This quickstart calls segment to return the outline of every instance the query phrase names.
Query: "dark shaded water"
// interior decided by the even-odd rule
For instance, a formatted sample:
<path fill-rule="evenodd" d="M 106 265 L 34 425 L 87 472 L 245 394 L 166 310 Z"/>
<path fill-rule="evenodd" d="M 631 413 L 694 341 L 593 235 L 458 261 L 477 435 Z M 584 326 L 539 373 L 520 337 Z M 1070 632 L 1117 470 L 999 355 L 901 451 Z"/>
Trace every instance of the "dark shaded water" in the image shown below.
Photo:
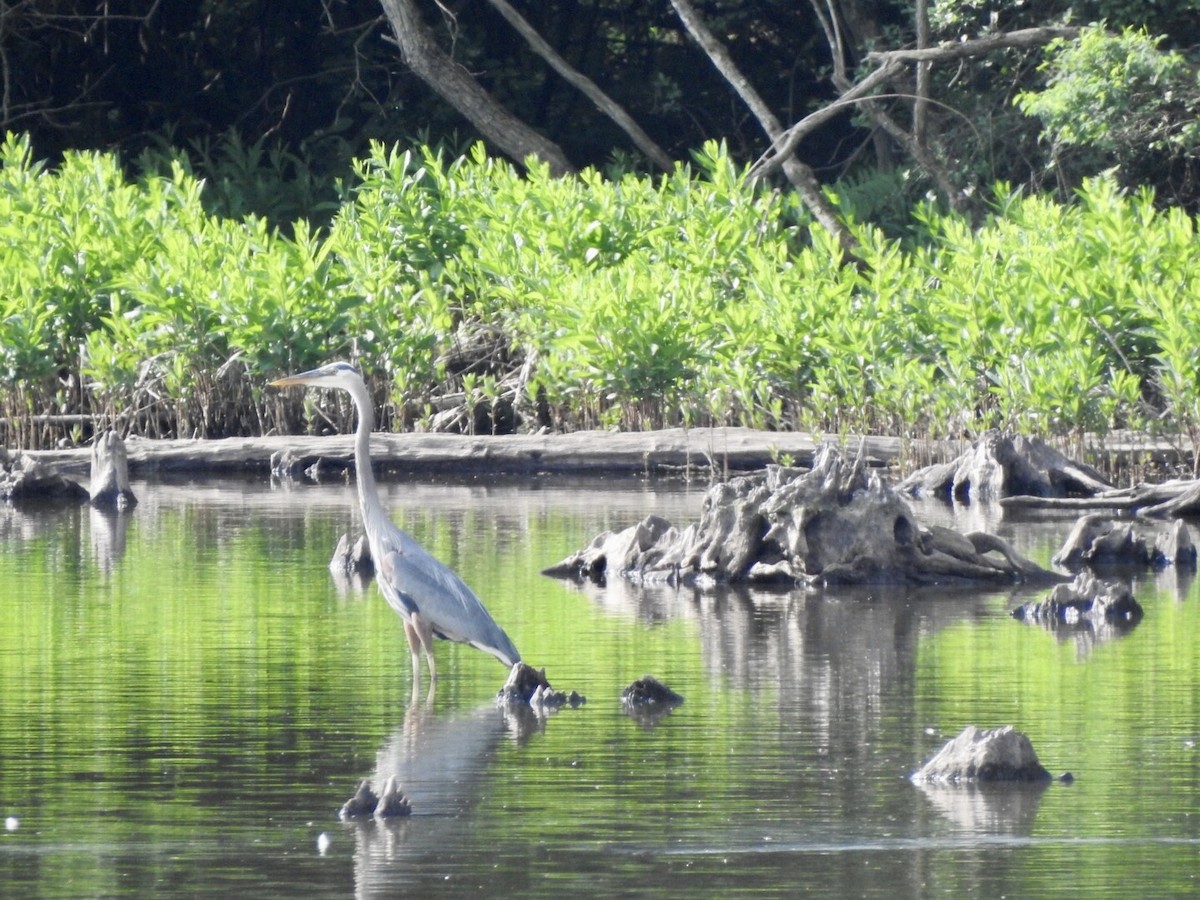
<path fill-rule="evenodd" d="M 1200 831 L 1200 602 L 1192 581 L 1170 572 L 1135 580 L 1147 616 L 1131 633 L 1058 635 L 1012 621 L 1007 610 L 1028 597 L 1015 592 L 682 592 L 621 586 L 580 589 L 536 574 L 607 527 L 623 527 L 652 512 L 684 524 L 697 516 L 703 489 L 624 483 L 384 486 L 395 518 L 472 583 L 529 661 L 545 668 L 554 686 L 586 694 L 588 704 L 541 721 L 502 715 L 490 702 L 506 673 L 495 660 L 467 648 L 440 644 L 437 695 L 412 702 L 409 664 L 400 623 L 374 591 L 334 582 L 325 567 L 336 536 L 355 524 L 353 489 L 343 484 L 289 489 L 217 482 L 135 485 L 142 504 L 119 521 L 82 509 L 28 515 L 0 506 L 0 813 L 0 896 L 305 895 L 656 893 L 932 896 L 1168 895 L 1196 893 Z M 904 777 L 962 726 L 1010 724 L 1028 733 L 1048 769 L 1075 773 L 1074 785 L 1002 792 L 919 790 Z M 922 518 L 999 531 L 1044 564 L 1068 532 L 1071 519 L 1002 519 L 997 511 L 952 511 L 931 505 Z M 398 772 L 415 814 L 395 824 L 343 825 L 335 814 L 360 779 Z M 686 696 L 685 704 L 655 723 L 635 721 L 620 712 L 620 689 L 650 672 Z"/>

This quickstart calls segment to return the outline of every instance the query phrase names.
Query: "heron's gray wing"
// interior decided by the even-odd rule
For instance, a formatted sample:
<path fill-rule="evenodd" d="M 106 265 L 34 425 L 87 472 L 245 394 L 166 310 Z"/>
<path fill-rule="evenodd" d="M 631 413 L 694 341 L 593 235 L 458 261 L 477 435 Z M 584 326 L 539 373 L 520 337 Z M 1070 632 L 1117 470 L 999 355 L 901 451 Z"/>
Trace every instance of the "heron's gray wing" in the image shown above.
<path fill-rule="evenodd" d="M 422 548 L 410 536 L 402 534 L 392 536 L 391 549 L 383 557 L 378 573 L 385 595 L 394 606 L 398 602 L 410 613 L 419 613 L 435 632 L 446 639 L 469 644 L 494 655 L 509 666 L 520 660 L 520 655 L 506 634 L 493 619 L 474 592 L 451 570 Z"/>

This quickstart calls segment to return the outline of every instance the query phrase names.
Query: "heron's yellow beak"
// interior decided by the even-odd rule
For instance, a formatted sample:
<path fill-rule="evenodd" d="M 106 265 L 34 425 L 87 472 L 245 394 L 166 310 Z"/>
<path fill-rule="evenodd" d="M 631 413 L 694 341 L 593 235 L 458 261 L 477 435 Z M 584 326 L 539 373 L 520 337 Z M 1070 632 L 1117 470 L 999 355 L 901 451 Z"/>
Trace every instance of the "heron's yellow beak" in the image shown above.
<path fill-rule="evenodd" d="M 322 376 L 321 370 L 311 370 L 304 372 L 286 376 L 269 382 L 268 386 L 276 388 L 283 388 L 297 386 L 306 386 L 312 384 Z"/>

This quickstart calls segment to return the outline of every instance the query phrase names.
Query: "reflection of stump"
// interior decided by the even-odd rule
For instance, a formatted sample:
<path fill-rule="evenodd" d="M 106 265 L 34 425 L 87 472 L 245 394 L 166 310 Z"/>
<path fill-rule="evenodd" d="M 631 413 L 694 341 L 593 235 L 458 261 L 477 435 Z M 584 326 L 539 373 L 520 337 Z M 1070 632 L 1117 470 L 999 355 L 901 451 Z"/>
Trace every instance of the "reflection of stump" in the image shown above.
<path fill-rule="evenodd" d="M 97 507 L 121 510 L 133 507 L 138 503 L 129 483 L 127 455 L 124 441 L 117 433 L 109 431 L 96 440 L 92 447 L 90 481 L 91 503 Z"/>
<path fill-rule="evenodd" d="M 1090 496 L 1112 487 L 1096 469 L 1068 458 L 1038 439 L 992 431 L 981 436 L 971 449 L 951 462 L 927 467 L 912 474 L 900 484 L 899 489 L 915 496 L 925 495 L 965 501 L 999 499 L 1015 495 L 1046 497 Z"/>

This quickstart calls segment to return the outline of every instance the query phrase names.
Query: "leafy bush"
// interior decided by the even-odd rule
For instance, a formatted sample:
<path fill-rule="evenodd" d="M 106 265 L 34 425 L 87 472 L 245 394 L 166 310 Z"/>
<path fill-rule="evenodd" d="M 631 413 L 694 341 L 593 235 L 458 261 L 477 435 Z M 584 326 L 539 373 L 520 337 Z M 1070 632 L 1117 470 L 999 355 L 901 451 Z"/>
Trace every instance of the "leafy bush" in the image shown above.
<path fill-rule="evenodd" d="M 10 440 L 35 443 L 51 435 L 34 427 L 34 413 L 80 413 L 151 435 L 222 435 L 300 426 L 349 428 L 349 410 L 334 398 L 263 395 L 266 377 L 343 357 L 360 363 L 386 416 L 409 427 L 487 430 L 722 424 L 921 436 L 970 436 L 994 426 L 1077 439 L 1121 426 L 1200 436 L 1200 312 L 1194 220 L 1180 210 L 1157 211 L 1149 191 L 1127 195 L 1108 177 L 1087 181 L 1072 205 L 997 187 L 990 216 L 981 223 L 921 205 L 904 242 L 854 221 L 863 266 L 845 266 L 836 242 L 809 222 L 789 196 L 750 186 L 719 145 L 710 145 L 670 175 L 554 178 L 537 166 L 525 174 L 477 149 L 451 161 L 428 149 L 376 149 L 358 164 L 357 182 L 327 231 L 296 222 L 287 236 L 258 217 L 222 218 L 205 211 L 200 183 L 182 165 L 128 184 L 113 159 L 100 155 L 70 156 L 53 172 L 30 161 L 27 142 L 11 136 L 0 150 L 0 368 Z"/>
<path fill-rule="evenodd" d="M 1092 175 L 1115 165 L 1119 175 L 1128 185 L 1140 178 L 1160 182 L 1162 170 L 1173 163 L 1195 161 L 1200 155 L 1200 84 L 1193 64 L 1179 52 L 1160 50 L 1161 37 L 1150 36 L 1144 29 L 1129 29 L 1114 35 L 1098 25 L 1083 29 L 1077 41 L 1057 41 L 1048 48 L 1048 61 L 1041 67 L 1048 81 L 1043 90 L 1019 93 L 1015 101 L 1026 114 L 1040 118 L 1055 149 L 1054 157 L 1062 168 Z"/>

